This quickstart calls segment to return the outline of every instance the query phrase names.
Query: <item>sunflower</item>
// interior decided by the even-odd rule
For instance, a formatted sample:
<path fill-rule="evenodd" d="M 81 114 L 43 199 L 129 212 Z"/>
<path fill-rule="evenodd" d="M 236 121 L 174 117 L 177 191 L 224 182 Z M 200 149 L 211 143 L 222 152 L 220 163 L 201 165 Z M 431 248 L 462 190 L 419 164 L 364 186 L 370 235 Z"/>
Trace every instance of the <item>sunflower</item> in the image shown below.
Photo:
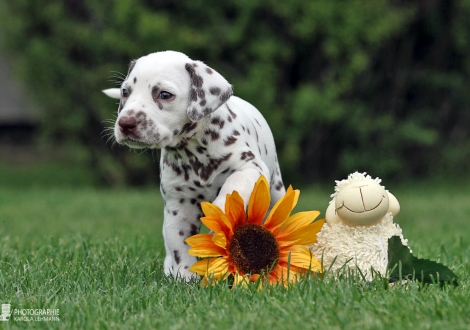
<path fill-rule="evenodd" d="M 226 196 L 225 212 L 215 205 L 208 202 L 201 202 L 202 210 L 205 216 L 200 219 L 214 234 L 199 234 L 189 237 L 186 241 L 191 247 L 187 253 L 202 258 L 191 267 L 190 271 L 203 276 L 203 282 L 215 282 L 233 275 L 234 285 L 257 281 L 260 277 L 272 284 L 281 283 L 285 285 L 290 282 L 296 282 L 303 273 L 321 271 L 321 264 L 311 253 L 306 246 L 316 243 L 316 235 L 322 227 L 324 219 L 311 223 L 320 213 L 319 211 L 307 211 L 289 215 L 297 203 L 300 192 L 289 187 L 285 195 L 273 207 L 264 221 L 270 202 L 269 186 L 265 177 L 261 176 L 256 183 L 245 211 L 244 201 L 236 190 Z"/>

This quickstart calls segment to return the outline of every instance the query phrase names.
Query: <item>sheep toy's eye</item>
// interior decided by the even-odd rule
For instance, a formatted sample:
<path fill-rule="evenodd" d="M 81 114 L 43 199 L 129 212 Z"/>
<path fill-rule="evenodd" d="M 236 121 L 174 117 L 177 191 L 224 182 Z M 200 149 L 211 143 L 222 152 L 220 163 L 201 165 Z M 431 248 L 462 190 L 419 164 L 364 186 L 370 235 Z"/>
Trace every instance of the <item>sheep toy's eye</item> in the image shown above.
<path fill-rule="evenodd" d="M 125 98 L 129 97 L 130 93 L 128 89 L 127 88 L 123 88 L 121 92 L 121 96 L 124 98 Z"/>
<path fill-rule="evenodd" d="M 171 98 L 173 95 L 171 93 L 164 91 L 162 91 L 159 96 L 159 98 L 163 100 L 167 100 Z"/>

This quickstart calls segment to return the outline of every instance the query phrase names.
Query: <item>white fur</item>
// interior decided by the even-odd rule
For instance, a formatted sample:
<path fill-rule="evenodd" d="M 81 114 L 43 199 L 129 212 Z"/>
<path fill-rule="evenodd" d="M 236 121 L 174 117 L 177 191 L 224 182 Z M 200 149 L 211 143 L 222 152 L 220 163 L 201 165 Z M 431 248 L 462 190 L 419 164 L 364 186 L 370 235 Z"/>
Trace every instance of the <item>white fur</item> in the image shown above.
<path fill-rule="evenodd" d="M 168 51 L 151 54 L 138 59 L 130 68 L 128 75 L 122 84 L 121 89 L 109 89 L 102 92 L 111 97 L 119 97 L 124 88 L 131 90 L 129 97 L 120 99 L 120 109 L 114 130 L 116 142 L 135 148 L 162 148 L 160 164 L 161 178 L 161 190 L 165 204 L 163 234 L 165 242 L 166 256 L 164 265 L 165 273 L 190 279 L 193 275 L 188 269 L 197 259 L 187 254 L 188 248 L 184 240 L 199 231 L 201 213 L 199 202 L 210 201 L 224 210 L 225 196 L 235 190 L 240 193 L 246 204 L 256 181 L 260 175 L 266 176 L 271 186 L 271 206 L 285 193 L 277 159 L 274 141 L 268 125 L 257 109 L 245 101 L 232 95 L 232 86 L 218 73 L 200 61 L 194 61 L 182 53 Z M 172 100 L 155 99 L 152 90 L 169 92 L 174 96 Z M 136 127 L 131 129 L 123 128 L 120 123 L 135 119 Z"/>

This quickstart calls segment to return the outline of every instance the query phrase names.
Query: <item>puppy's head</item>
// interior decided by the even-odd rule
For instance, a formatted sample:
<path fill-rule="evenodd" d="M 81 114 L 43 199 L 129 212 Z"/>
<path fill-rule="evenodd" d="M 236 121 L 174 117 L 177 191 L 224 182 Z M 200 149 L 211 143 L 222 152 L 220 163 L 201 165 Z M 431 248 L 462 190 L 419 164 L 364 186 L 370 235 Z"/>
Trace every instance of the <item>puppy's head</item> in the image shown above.
<path fill-rule="evenodd" d="M 117 118 L 114 130 L 116 141 L 134 148 L 163 148 L 167 146 L 177 146 L 181 141 L 195 135 L 197 122 L 214 111 L 227 101 L 232 94 L 232 86 L 218 73 L 200 61 L 194 61 L 182 53 L 171 51 L 150 54 L 130 63 L 127 76 L 123 82 L 120 89 L 108 89 L 103 91 L 107 96 L 120 99 Z"/>

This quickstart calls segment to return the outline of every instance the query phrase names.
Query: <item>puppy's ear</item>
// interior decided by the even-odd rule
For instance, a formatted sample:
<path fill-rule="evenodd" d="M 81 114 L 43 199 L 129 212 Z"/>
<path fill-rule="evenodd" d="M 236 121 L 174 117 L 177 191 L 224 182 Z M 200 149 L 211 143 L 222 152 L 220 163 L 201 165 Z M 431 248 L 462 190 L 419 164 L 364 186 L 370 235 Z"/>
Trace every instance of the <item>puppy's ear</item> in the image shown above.
<path fill-rule="evenodd" d="M 233 95 L 232 87 L 223 76 L 200 61 L 194 61 L 185 65 L 185 68 L 188 72 L 191 79 L 189 102 L 187 113 L 191 121 L 196 122 L 205 117 L 217 109 L 229 99 Z"/>
<path fill-rule="evenodd" d="M 120 99 L 120 89 L 118 88 L 109 88 L 111 89 L 106 89 L 101 91 L 106 94 L 108 97 L 116 99 Z"/>

